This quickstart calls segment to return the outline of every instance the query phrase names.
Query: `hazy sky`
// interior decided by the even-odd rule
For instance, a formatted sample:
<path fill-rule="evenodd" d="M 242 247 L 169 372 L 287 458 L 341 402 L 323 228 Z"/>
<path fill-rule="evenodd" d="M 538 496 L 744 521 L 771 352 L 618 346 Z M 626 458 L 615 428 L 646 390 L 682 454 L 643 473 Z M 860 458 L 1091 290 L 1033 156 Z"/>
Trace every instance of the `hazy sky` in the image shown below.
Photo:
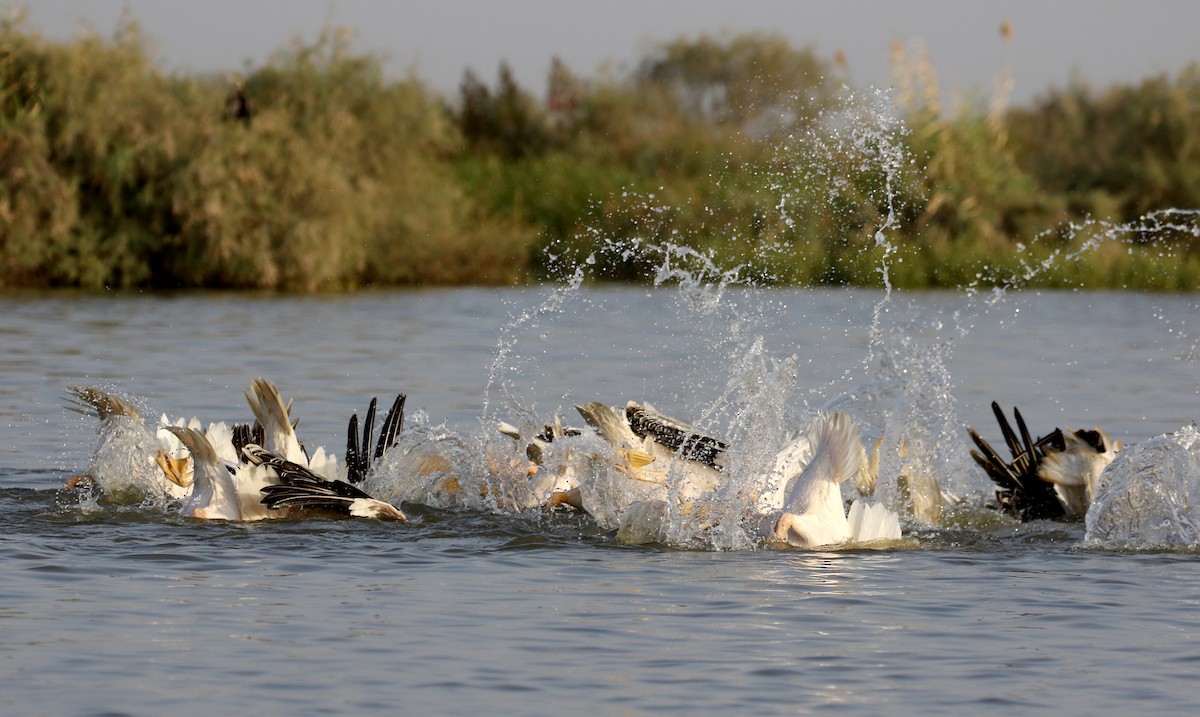
<path fill-rule="evenodd" d="M 54 38 L 69 38 L 85 20 L 103 34 L 110 34 L 126 5 L 159 47 L 164 66 L 170 70 L 235 71 L 258 65 L 297 35 L 312 40 L 327 21 L 354 30 L 356 50 L 383 54 L 396 75 L 414 67 L 418 75 L 444 93 L 454 92 L 466 66 L 491 82 L 501 59 L 508 60 L 523 87 L 541 93 L 551 56 L 559 56 L 580 75 L 591 75 L 607 60 L 617 69 L 628 67 L 658 42 L 705 32 L 769 31 L 784 34 L 796 47 L 809 46 L 830 59 L 838 49 L 847 57 L 851 80 L 858 85 L 890 86 L 889 49 L 893 41 L 923 39 L 945 86 L 988 94 L 999 72 L 1011 67 L 1015 82 L 1014 98 L 1021 102 L 1077 76 L 1097 87 L 1178 69 L 1200 58 L 1200 3 L 1193 0 L 1011 0 L 1007 2 L 912 0 L 902 2 L 746 0 L 725 3 L 712 0 L 439 0 L 37 0 L 27 5 L 33 26 Z M 1006 19 L 1014 29 L 1011 44 L 1002 42 L 998 28 Z"/>

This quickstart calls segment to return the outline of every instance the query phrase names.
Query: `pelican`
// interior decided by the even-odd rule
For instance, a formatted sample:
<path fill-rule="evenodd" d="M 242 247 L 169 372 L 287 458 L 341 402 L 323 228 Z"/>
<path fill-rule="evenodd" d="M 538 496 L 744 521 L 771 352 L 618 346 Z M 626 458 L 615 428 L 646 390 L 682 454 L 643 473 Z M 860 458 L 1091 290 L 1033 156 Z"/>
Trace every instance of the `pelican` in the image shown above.
<path fill-rule="evenodd" d="M 303 511 L 315 510 L 353 517 L 375 518 L 405 521 L 407 516 L 391 504 L 374 498 L 349 482 L 328 479 L 307 467 L 275 455 L 259 446 L 251 444 L 243 448 L 243 453 L 253 465 L 269 467 L 278 477 L 280 482 L 262 487 L 262 504 L 271 509 L 291 508 Z"/>
<path fill-rule="evenodd" d="M 844 413 L 837 411 L 818 419 L 810 426 L 809 435 L 800 437 L 777 457 L 777 470 L 785 471 L 780 482 L 786 495 L 782 510 L 759 518 L 760 529 L 769 527 L 767 537 L 774 542 L 802 548 L 813 548 L 850 542 L 856 543 L 900 539 L 899 516 L 881 504 L 871 504 L 861 498 L 853 502 L 848 515 L 845 511 L 840 488 L 841 483 L 857 475 L 862 468 L 864 454 L 857 425 Z M 800 468 L 799 474 L 790 476 L 785 474 Z M 811 450 L 807 462 L 801 459 Z"/>
<path fill-rule="evenodd" d="M 840 411 L 816 420 L 776 454 L 772 471 L 757 482 L 762 491 L 752 497 L 754 505 L 751 523 L 759 525 L 759 534 L 770 542 L 808 548 L 840 543 L 898 539 L 900 535 L 898 516 L 885 507 L 861 499 L 853 503 L 848 517 L 842 501 L 840 484 L 863 470 L 864 452 L 856 423 Z M 617 470 L 645 487 L 635 490 L 622 530 L 634 523 L 652 523 L 666 514 L 665 499 L 673 494 L 687 513 L 697 501 L 713 495 L 726 479 L 728 445 L 722 440 L 701 433 L 687 424 L 659 413 L 650 406 L 629 402 L 622 413 L 596 402 L 577 407 L 581 414 L 614 449 L 620 459 Z M 629 532 L 646 534 L 645 525 Z M 670 491 L 669 477 L 675 477 L 674 491 Z"/>
<path fill-rule="evenodd" d="M 193 464 L 194 480 L 193 489 L 180 508 L 182 515 L 205 520 L 249 521 L 286 515 L 286 511 L 271 511 L 260 502 L 262 488 L 276 481 L 275 476 L 268 470 L 256 465 L 229 459 L 228 454 L 222 456 L 207 435 L 189 427 L 168 426 L 167 430 L 176 437 L 188 450 Z"/>
<path fill-rule="evenodd" d="M 636 500 L 663 500 L 671 490 L 670 479 L 676 480 L 674 492 L 680 501 L 686 504 L 709 495 L 720 486 L 727 446 L 723 441 L 706 435 L 689 425 L 660 413 L 648 404 L 643 405 L 630 401 L 623 410 L 614 409 L 598 401 L 576 406 L 582 417 L 612 448 L 618 459 L 614 467 L 622 474 L 634 482 L 625 486 Z"/>
<path fill-rule="evenodd" d="M 290 401 L 285 403 L 273 383 L 260 378 L 253 381 L 244 396 L 256 420 L 255 425 L 214 423 L 204 429 L 198 419 L 170 421 L 164 414 L 154 430 L 148 428 L 135 407 L 125 400 L 95 388 L 73 386 L 68 388 L 76 404 L 73 410 L 97 415 L 102 421 L 102 436 L 92 471 L 69 482 L 75 487 L 93 483 L 105 493 L 134 488 L 140 497 L 165 498 L 178 504 L 181 514 L 205 520 L 247 521 L 287 515 L 292 508 L 320 508 L 351 514 L 404 520 L 402 512 L 339 479 L 364 480 L 375 462 L 396 444 L 403 419 L 404 395 L 400 394 L 384 421 L 378 442 L 373 442 L 375 399 L 371 403 L 359 440 L 357 414 L 350 419 L 345 471 L 339 468 L 337 458 L 319 447 L 310 455 L 295 433 Z"/>
<path fill-rule="evenodd" d="M 1060 518 L 1079 519 L 1085 515 L 1090 504 L 1101 473 L 1122 449 L 1122 443 L 1113 440 L 1101 428 L 1064 431 L 1058 428 L 1034 441 L 1018 409 L 1013 411 L 1020 437 L 1013 430 L 999 404 L 993 401 L 991 405 L 1013 459 L 1007 463 L 974 429 L 968 428 L 969 435 L 979 450 L 971 450 L 972 457 L 997 486 L 996 495 L 999 509 L 1023 521 Z"/>
<path fill-rule="evenodd" d="M 94 387 L 70 386 L 66 390 L 71 396 L 71 410 L 100 418 L 99 440 L 88 472 L 68 479 L 66 488 L 92 487 L 112 498 L 128 497 L 134 500 L 162 500 L 175 501 L 185 499 L 192 490 L 193 469 L 187 452 L 177 438 L 165 428 L 169 425 L 183 426 L 186 422 L 180 419 L 173 424 L 163 414 L 155 428 L 149 428 L 137 409 L 124 399 Z M 187 425 L 200 429 L 199 421 L 193 418 Z M 218 432 L 225 427 L 221 425 L 209 428 Z"/>

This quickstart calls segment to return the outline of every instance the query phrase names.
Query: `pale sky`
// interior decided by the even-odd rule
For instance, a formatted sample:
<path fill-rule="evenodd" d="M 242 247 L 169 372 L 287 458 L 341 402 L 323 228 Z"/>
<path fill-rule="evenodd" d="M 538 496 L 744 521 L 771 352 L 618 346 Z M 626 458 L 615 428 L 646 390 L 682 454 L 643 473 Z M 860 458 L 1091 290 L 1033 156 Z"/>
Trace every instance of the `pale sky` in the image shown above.
<path fill-rule="evenodd" d="M 1007 2 L 915 0 L 904 2 L 749 0 L 594 0 L 588 3 L 563 0 L 38 0 L 27 4 L 33 26 L 52 38 L 69 38 L 85 20 L 103 34 L 110 34 L 126 6 L 158 46 L 163 69 L 185 71 L 241 71 L 261 65 L 270 54 L 298 35 L 311 40 L 327 22 L 354 30 L 354 50 L 384 55 L 388 70 L 399 76 L 411 68 L 439 92 L 454 94 L 466 66 L 493 82 L 499 62 L 507 59 L 525 89 L 541 94 L 551 57 L 559 56 L 578 74 L 591 77 L 606 61 L 618 70 L 632 66 L 650 46 L 683 35 L 764 30 L 783 34 L 797 47 L 809 46 L 828 59 L 839 49 L 848 59 L 851 82 L 859 86 L 890 87 L 889 49 L 893 41 L 922 39 L 946 88 L 988 96 L 999 74 L 1010 68 L 1015 82 L 1014 100 L 1026 101 L 1052 86 L 1063 86 L 1076 76 L 1098 88 L 1179 69 L 1199 59 L 1200 2 L 1193 0 L 1011 0 Z M 1005 19 L 1014 27 L 1011 43 L 1002 42 L 998 28 Z"/>

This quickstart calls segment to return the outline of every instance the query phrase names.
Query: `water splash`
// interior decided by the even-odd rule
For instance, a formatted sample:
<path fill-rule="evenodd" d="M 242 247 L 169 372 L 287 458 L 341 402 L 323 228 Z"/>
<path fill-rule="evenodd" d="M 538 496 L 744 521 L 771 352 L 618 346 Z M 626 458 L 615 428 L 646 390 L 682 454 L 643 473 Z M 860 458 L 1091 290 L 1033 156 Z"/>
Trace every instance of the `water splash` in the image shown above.
<path fill-rule="evenodd" d="M 1013 293 L 1117 246 L 1157 246 L 1169 258 L 1174 237 L 1200 237 L 1200 210 L 1163 210 L 1131 223 L 1081 222 L 1045 231 L 1020 248 L 1016 267 L 984 266 L 973 282 L 959 288 L 951 315 L 910 314 L 891 278 L 906 249 L 897 239 L 896 191 L 900 175 L 914 163 L 904 150 L 907 129 L 885 92 L 848 93 L 843 104 L 781 142 L 768 172 L 774 211 L 787 227 L 802 221 L 816 186 L 820 201 L 836 203 L 865 194 L 880 210 L 877 224 L 863 230 L 883 290 L 865 319 L 845 311 L 845 332 L 863 336 L 862 352 L 840 363 L 835 378 L 814 378 L 813 363 L 824 361 L 819 335 L 803 345 L 777 345 L 778 316 L 788 313 L 779 294 L 772 292 L 774 262 L 796 248 L 770 243 L 745 262 L 724 264 L 715 251 L 691 246 L 652 220 L 671 211 L 653 194 L 638 198 L 646 223 L 620 239 L 591 228 L 581 255 L 551 246 L 549 263 L 561 278 L 557 285 L 526 294 L 500 331 L 487 372 L 478 433 L 466 436 L 421 416 L 411 422 L 400 447 L 372 477 L 369 489 L 388 501 L 411 501 L 448 509 L 525 513 L 546 500 L 529 476 L 525 445 L 498 434 L 494 425 L 501 419 L 515 423 L 526 438 L 535 434 L 564 408 L 542 406 L 547 348 L 575 328 L 581 315 L 598 318 L 583 330 L 614 331 L 597 319 L 620 309 L 586 285 L 605 280 L 613 265 L 632 273 L 662 310 L 652 320 L 661 345 L 626 346 L 614 335 L 612 356 L 593 357 L 565 352 L 555 360 L 602 363 L 613 376 L 591 382 L 584 391 L 608 390 L 612 395 L 579 395 L 575 387 L 549 392 L 559 402 L 602 399 L 620 405 L 628 398 L 673 404 L 672 412 L 731 444 L 725 481 L 710 497 L 684 505 L 680 474 L 666 476 L 666 503 L 620 474 L 612 448 L 592 435 L 547 447 L 543 470 L 576 470 L 597 525 L 622 532 L 622 540 L 652 540 L 693 547 L 740 550 L 756 542 L 743 520 L 755 511 L 775 454 L 817 413 L 843 409 L 859 422 L 868 448 L 878 442 L 881 472 L 875 497 L 902 509 L 905 501 L 897 481 L 901 475 L 932 474 L 948 492 L 964 497 L 987 487 L 969 461 L 950 366 L 958 342 L 970 339 L 985 321 L 1027 321 Z M 1102 542 L 1155 529 L 1189 531 L 1190 498 L 1170 499 L 1171 512 L 1142 510 L 1147 501 L 1110 498 L 1098 505 L 1093 539 Z M 654 381 L 655 365 L 686 361 L 685 380 L 670 386 Z M 685 326 L 705 342 L 702 359 L 677 348 L 688 340 Z M 106 460 L 106 469 L 136 479 L 141 468 Z M 1165 330 L 1181 337 L 1187 334 L 1173 317 L 1160 316 Z M 1114 476 L 1109 496 L 1134 494 Z M 1200 340 L 1191 336 L 1183 359 L 1194 360 Z M 1183 469 L 1153 485 L 1191 480 Z"/>
<path fill-rule="evenodd" d="M 664 342 L 671 340 L 671 325 L 703 326 L 710 339 L 703 358 L 689 357 L 687 386 L 651 386 L 652 395 L 614 396 L 610 402 L 678 395 L 688 412 L 682 417 L 706 431 L 727 439 L 732 446 L 722 487 L 701 504 L 673 499 L 655 507 L 614 468 L 606 446 L 594 444 L 583 449 L 604 459 L 592 461 L 581 469 L 584 495 L 600 525 L 645 533 L 651 515 L 659 522 L 651 534 L 667 542 L 716 548 L 746 547 L 754 541 L 741 526 L 741 518 L 752 511 L 777 452 L 816 415 L 818 407 L 856 381 L 861 383 L 894 360 L 893 336 L 885 329 L 893 292 L 890 265 L 901 258 L 892 236 L 898 224 L 895 202 L 899 172 L 911 162 L 904 150 L 904 127 L 885 92 L 858 96 L 848 91 L 843 106 L 779 145 L 768 173 L 780 219 L 789 226 L 798 221 L 814 185 L 827 187 L 824 201 L 837 202 L 840 194 L 865 191 L 884 212 L 872 232 L 875 249 L 881 249 L 876 270 L 885 289 L 867 324 L 854 327 L 868 337 L 866 354 L 845 363 L 837 382 L 804 385 L 799 347 L 785 347 L 780 354 L 769 348 L 767 338 L 779 313 L 779 297 L 765 288 L 776 280 L 766 259 L 790 251 L 787 246 L 769 245 L 745 263 L 722 266 L 714 252 L 663 239 L 657 218 L 671 212 L 653 194 L 623 198 L 640 200 L 644 231 L 615 239 L 594 228 L 585 233 L 590 243 L 581 255 L 552 246 L 548 261 L 566 280 L 539 306 L 518 311 L 504 329 L 489 373 L 488 394 L 503 393 L 503 410 L 518 416 L 524 434 L 540 422 L 520 397 L 534 378 L 526 369 L 543 338 L 559 329 L 554 324 L 575 312 L 596 311 L 598 299 L 579 288 L 586 282 L 603 278 L 612 267 L 634 268 L 657 295 L 668 292 L 671 316 L 664 316 Z M 945 363 L 932 360 L 938 349 L 921 352 L 910 335 L 902 346 L 907 361 L 927 361 L 895 384 L 906 409 L 889 412 L 879 428 L 924 420 L 931 427 L 953 422 L 952 402 L 929 400 L 929 394 L 948 396 L 949 375 Z M 918 454 L 939 466 L 951 464 L 946 443 L 932 427 L 929 436 L 917 436 L 910 425 L 904 438 Z M 668 474 L 667 494 L 678 497 L 682 475 Z M 623 525 L 620 514 L 633 506 L 633 517 Z M 949 405 L 939 424 L 931 414 Z M 485 419 L 490 419 L 491 399 L 485 402 Z M 811 362 L 812 347 L 800 349 Z M 920 405 L 930 416 L 918 416 Z"/>
<path fill-rule="evenodd" d="M 1095 497 L 1086 517 L 1085 545 L 1091 547 L 1126 549 L 1175 549 L 1200 546 L 1200 435 L 1195 426 L 1186 426 L 1175 433 L 1156 437 L 1121 453 L 1103 473 L 1097 486 Z"/>
<path fill-rule="evenodd" d="M 552 290 L 547 298 L 533 308 L 523 310 L 501 328 L 497 349 L 488 370 L 488 376 L 483 396 L 482 417 L 485 422 L 495 422 L 495 409 L 492 397 L 494 392 L 500 395 L 501 410 L 522 411 L 525 407 L 519 395 L 515 393 L 513 376 L 518 373 L 523 362 L 532 362 L 530 358 L 520 353 L 520 344 L 525 334 L 536 330 L 550 317 L 562 311 L 569 300 L 579 298 L 579 289 L 586 276 L 583 266 L 574 269 L 566 281 Z"/>

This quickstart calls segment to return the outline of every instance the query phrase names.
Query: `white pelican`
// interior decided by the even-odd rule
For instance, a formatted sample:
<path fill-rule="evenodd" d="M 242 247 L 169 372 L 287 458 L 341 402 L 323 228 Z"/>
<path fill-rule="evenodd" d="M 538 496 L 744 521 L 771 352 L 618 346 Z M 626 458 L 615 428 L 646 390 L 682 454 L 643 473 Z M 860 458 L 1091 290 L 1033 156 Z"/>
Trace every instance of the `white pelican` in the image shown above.
<path fill-rule="evenodd" d="M 71 488 L 91 483 L 107 494 L 133 493 L 133 500 L 156 499 L 178 504 L 183 515 L 202 519 L 243 521 L 285 516 L 290 506 L 333 508 L 337 501 L 325 494 L 323 503 L 314 499 L 323 490 L 361 501 L 348 506 L 351 513 L 404 519 L 400 512 L 357 489 L 344 490 L 337 458 L 320 447 L 310 456 L 298 438 L 290 414 L 290 402 L 284 403 L 275 385 L 263 379 L 256 379 L 244 396 L 257 420 L 253 427 L 242 423 L 231 429 L 225 423 L 212 423 L 205 429 L 197 419 L 170 421 L 164 414 L 155 429 L 148 429 L 134 405 L 98 389 L 75 386 L 67 388 L 77 403 L 72 409 L 101 417 L 101 438 L 91 472 L 68 481 Z M 373 464 L 397 443 L 403 417 L 404 398 L 401 394 L 386 417 L 377 442 L 373 442 L 375 399 L 371 402 L 360 441 L 356 414 L 350 420 L 347 465 L 356 481 L 363 481 Z M 263 488 L 281 483 L 280 472 L 291 476 L 290 492 L 276 493 L 272 505 L 264 503 Z M 258 461 L 252 461 L 245 447 L 253 445 Z"/>
<path fill-rule="evenodd" d="M 1090 504 L 1101 473 L 1122 449 L 1120 441 L 1115 442 L 1101 429 L 1064 431 L 1057 428 L 1046 436 L 1033 440 L 1019 411 L 1014 407 L 1014 416 L 1021 438 L 1013 430 L 998 403 L 992 401 L 992 408 L 1012 457 L 1008 463 L 973 429 L 968 428 L 968 433 L 979 450 L 970 454 L 997 486 L 996 495 L 1000 510 L 1023 521 L 1060 518 L 1079 519 L 1085 515 Z"/>
<path fill-rule="evenodd" d="M 786 493 L 782 510 L 759 519 L 760 524 L 771 540 L 796 547 L 811 548 L 850 542 L 858 543 L 880 540 L 896 540 L 901 537 L 898 516 L 881 504 L 871 504 L 862 499 L 855 500 L 847 517 L 841 494 L 840 484 L 860 472 L 864 455 L 857 425 L 845 414 L 839 411 L 814 421 L 807 437 L 801 437 L 781 453 L 777 460 L 777 470 L 784 470 L 781 483 Z M 801 466 L 803 454 L 809 449 L 812 455 Z M 798 474 L 786 475 L 797 468 L 801 469 Z"/>
<path fill-rule="evenodd" d="M 770 541 L 808 548 L 839 543 L 900 539 L 898 516 L 885 507 L 858 500 L 851 507 L 849 519 L 843 506 L 840 484 L 860 471 L 865 457 L 857 426 L 845 413 L 837 412 L 815 421 L 776 454 L 772 471 L 759 481 L 750 522 L 760 525 L 759 534 Z M 688 513 L 696 501 L 712 497 L 726 479 L 728 444 L 657 412 L 651 407 L 630 402 L 622 413 L 595 402 L 577 407 L 582 415 L 613 448 L 624 464 L 618 461 L 617 470 L 644 487 L 631 489 L 628 515 L 623 518 L 622 531 L 636 523 L 649 524 L 667 514 L 664 506 L 669 495 L 680 502 L 681 513 Z M 644 524 L 629 532 L 648 534 Z"/>
<path fill-rule="evenodd" d="M 582 417 L 612 448 L 618 459 L 614 467 L 633 482 L 625 485 L 630 501 L 665 500 L 668 494 L 674 494 L 681 503 L 688 504 L 709 495 L 720 486 L 725 463 L 726 443 L 704 434 L 687 424 L 659 413 L 650 405 L 643 405 L 629 401 L 624 410 L 614 409 L 602 403 L 594 402 L 576 406 Z"/>
<path fill-rule="evenodd" d="M 155 428 L 148 427 L 136 408 L 125 400 L 94 387 L 70 386 L 66 388 L 72 397 L 72 410 L 101 418 L 98 441 L 88 473 L 70 478 L 67 482 L 66 488 L 94 487 L 110 499 L 151 500 L 177 501 L 186 498 L 191 492 L 193 470 L 186 448 L 165 428 L 172 423 L 163 415 Z M 193 419 L 186 424 L 199 429 L 199 421 Z M 186 423 L 180 418 L 174 425 L 182 426 Z M 223 425 L 209 428 L 215 431 L 223 429 Z"/>
<path fill-rule="evenodd" d="M 251 444 L 243 449 L 244 454 L 254 465 L 269 467 L 278 477 L 279 483 L 262 487 L 262 504 L 273 510 L 287 508 L 328 512 L 346 516 L 387 519 L 401 521 L 407 520 L 405 514 L 391 504 L 374 498 L 349 482 L 327 479 L 307 467 L 273 454 L 259 446 Z"/>
<path fill-rule="evenodd" d="M 271 472 L 258 466 L 231 460 L 221 455 L 207 436 L 192 428 L 169 426 L 165 429 L 172 433 L 189 451 L 194 469 L 193 489 L 180 508 L 180 512 L 185 516 L 206 520 L 248 521 L 282 516 L 284 512 L 274 513 L 261 504 L 260 490 L 276 478 Z"/>

